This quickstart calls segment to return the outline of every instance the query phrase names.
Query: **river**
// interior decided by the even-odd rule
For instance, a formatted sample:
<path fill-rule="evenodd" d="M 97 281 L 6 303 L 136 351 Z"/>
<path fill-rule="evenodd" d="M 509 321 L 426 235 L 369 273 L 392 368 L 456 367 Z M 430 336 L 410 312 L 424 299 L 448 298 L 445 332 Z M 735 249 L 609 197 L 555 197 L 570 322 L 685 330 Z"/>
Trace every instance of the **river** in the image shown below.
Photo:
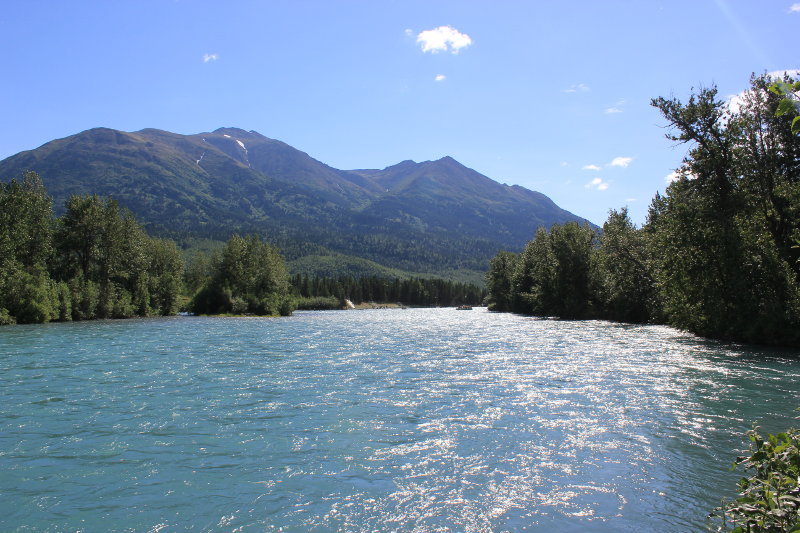
<path fill-rule="evenodd" d="M 708 341 L 665 327 L 624 325 L 599 321 L 568 322 L 454 309 L 401 309 L 339 312 L 301 312 L 283 319 L 187 317 L 0 327 L 0 529 L 4 531 L 132 531 L 327 532 L 698 531 L 723 496 L 733 496 L 740 473 L 728 469 L 746 444 L 745 432 L 755 423 L 772 433 L 797 424 L 794 408 L 800 406 L 800 360 L 797 352 L 757 349 Z"/>

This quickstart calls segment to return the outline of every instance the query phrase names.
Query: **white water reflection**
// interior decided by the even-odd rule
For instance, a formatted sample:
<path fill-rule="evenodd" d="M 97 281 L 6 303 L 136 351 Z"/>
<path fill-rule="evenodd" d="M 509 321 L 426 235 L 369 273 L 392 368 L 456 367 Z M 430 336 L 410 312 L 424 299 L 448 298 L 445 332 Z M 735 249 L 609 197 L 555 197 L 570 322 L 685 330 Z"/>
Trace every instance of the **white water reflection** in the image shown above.
<path fill-rule="evenodd" d="M 289 319 L 232 319 L 194 318 L 19 327 L 0 330 L 0 384 L 4 389 L 0 456 L 3 528 L 64 529 L 96 528 L 231 531 L 521 531 L 537 529 L 611 531 L 697 530 L 719 498 L 733 490 L 737 475 L 726 471 L 752 421 L 774 432 L 792 423 L 793 407 L 800 404 L 800 365 L 791 353 L 760 352 L 703 341 L 667 328 L 594 322 L 563 322 L 487 313 L 426 310 L 300 313 Z"/>

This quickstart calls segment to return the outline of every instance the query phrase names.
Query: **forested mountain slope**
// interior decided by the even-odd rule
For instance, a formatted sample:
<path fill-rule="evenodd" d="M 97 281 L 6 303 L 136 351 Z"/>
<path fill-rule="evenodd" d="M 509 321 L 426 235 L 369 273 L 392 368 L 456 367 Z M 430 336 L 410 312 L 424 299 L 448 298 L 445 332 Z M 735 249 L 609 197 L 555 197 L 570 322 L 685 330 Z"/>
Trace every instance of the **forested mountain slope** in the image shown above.
<path fill-rule="evenodd" d="M 232 232 L 262 234 L 282 249 L 290 261 L 303 258 L 304 270 L 317 259 L 330 271 L 332 258 L 354 257 L 404 271 L 454 276 L 456 272 L 478 274 L 486 269 L 489 259 L 500 249 L 520 250 L 540 226 L 584 220 L 556 206 L 547 196 L 521 187 L 503 185 L 461 164 L 450 157 L 419 163 L 408 161 L 380 170 L 337 170 L 282 142 L 236 128 L 220 128 L 214 132 L 186 135 L 151 129 L 131 133 L 97 127 L 0 160 L 0 179 L 7 181 L 27 170 L 37 171 L 53 200 L 57 215 L 71 194 L 95 194 L 112 197 L 132 211 L 150 232 L 182 240 L 193 238 L 226 239 Z"/>

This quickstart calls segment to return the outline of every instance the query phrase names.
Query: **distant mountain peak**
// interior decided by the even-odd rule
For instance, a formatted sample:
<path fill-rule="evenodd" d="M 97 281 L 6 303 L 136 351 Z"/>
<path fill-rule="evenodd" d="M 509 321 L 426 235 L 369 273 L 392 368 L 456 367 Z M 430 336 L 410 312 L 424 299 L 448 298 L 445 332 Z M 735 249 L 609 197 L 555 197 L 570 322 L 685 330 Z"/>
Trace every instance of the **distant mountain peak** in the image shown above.
<path fill-rule="evenodd" d="M 234 127 L 220 127 L 213 131 L 214 134 L 227 135 L 234 138 L 249 139 L 266 139 L 268 138 L 259 133 L 254 130 L 246 131 L 246 130 Z"/>

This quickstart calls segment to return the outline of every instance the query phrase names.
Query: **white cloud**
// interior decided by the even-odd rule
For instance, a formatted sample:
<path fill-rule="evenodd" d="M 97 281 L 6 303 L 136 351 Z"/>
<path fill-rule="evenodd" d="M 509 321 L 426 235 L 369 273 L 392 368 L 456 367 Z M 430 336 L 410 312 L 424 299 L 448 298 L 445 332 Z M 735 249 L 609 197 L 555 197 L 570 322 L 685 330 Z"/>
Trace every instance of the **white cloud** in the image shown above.
<path fill-rule="evenodd" d="M 595 178 L 584 186 L 587 188 L 594 189 L 601 191 L 608 189 L 609 185 L 608 183 L 604 181 L 600 178 Z"/>
<path fill-rule="evenodd" d="M 626 197 L 625 202 L 631 203 L 636 202 L 639 200 L 636 198 L 627 198 Z"/>
<path fill-rule="evenodd" d="M 745 90 L 737 94 L 727 96 L 729 112 L 738 113 L 745 102 L 745 100 L 748 90 Z M 800 78 L 800 70 L 794 69 L 785 69 L 783 70 L 778 70 L 767 73 L 768 77 L 774 80 L 782 80 L 785 75 L 795 79 Z M 800 4 L 794 4 L 798 7 L 798 11 L 800 11 Z"/>
<path fill-rule="evenodd" d="M 586 92 L 591 91 L 590 87 L 585 84 L 581 83 L 579 84 L 575 84 L 564 90 L 563 92 L 569 93 Z"/>
<path fill-rule="evenodd" d="M 664 179 L 666 184 L 668 185 L 677 181 L 683 178 L 690 180 L 695 180 L 696 176 L 687 170 L 677 169 L 679 170 L 674 171 L 667 175 Z"/>
<path fill-rule="evenodd" d="M 614 104 L 606 109 L 605 113 L 609 114 L 622 113 L 623 111 L 622 107 L 625 105 L 626 101 L 623 99 L 618 101 Z"/>
<path fill-rule="evenodd" d="M 792 13 L 796 13 L 800 12 L 800 3 L 795 3 L 789 8 L 789 12 Z"/>
<path fill-rule="evenodd" d="M 583 170 L 588 170 L 597 171 L 601 170 L 601 167 L 598 166 L 593 164 L 589 164 L 582 167 Z"/>
<path fill-rule="evenodd" d="M 435 77 L 435 81 L 439 82 L 445 80 L 446 78 L 446 76 L 442 74 L 440 74 Z"/>
<path fill-rule="evenodd" d="M 441 26 L 434 29 L 424 31 L 418 34 L 417 41 L 421 46 L 422 52 L 427 52 L 436 53 L 444 51 L 449 51 L 456 55 L 462 48 L 466 48 L 472 44 L 472 39 L 467 35 L 449 26 Z"/>
<path fill-rule="evenodd" d="M 616 167 L 628 167 L 633 160 L 633 158 L 629 157 L 615 157 L 609 164 L 609 166 Z"/>
<path fill-rule="evenodd" d="M 405 29 L 404 32 L 406 36 L 413 36 L 414 32 L 412 29 Z"/>
<path fill-rule="evenodd" d="M 745 95 L 747 91 L 743 91 L 742 93 L 731 95 L 727 97 L 729 111 L 736 113 L 740 112 L 741 107 L 744 102 Z"/>
<path fill-rule="evenodd" d="M 216 61 L 218 58 L 218 54 L 215 53 L 211 54 L 207 53 L 203 55 L 203 62 L 206 63 L 213 61 Z"/>

